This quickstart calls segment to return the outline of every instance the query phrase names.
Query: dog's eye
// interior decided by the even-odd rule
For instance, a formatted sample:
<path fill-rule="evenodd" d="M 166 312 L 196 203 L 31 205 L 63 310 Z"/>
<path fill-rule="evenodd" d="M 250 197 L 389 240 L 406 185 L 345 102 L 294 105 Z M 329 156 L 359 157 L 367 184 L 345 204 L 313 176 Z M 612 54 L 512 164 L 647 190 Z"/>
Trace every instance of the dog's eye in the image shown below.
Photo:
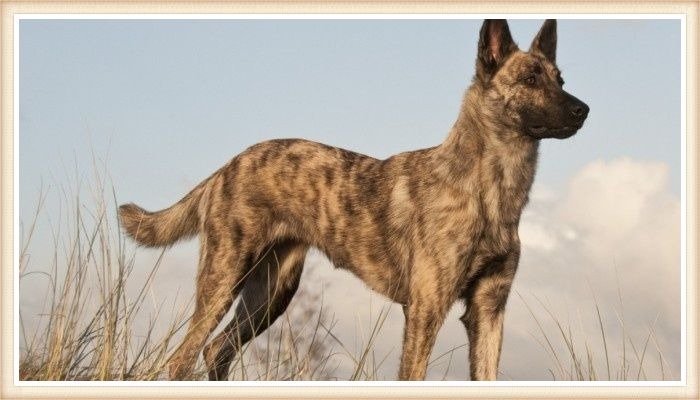
<path fill-rule="evenodd" d="M 529 85 L 534 85 L 536 83 L 536 79 L 535 76 L 530 76 L 526 78 L 525 78 L 524 82 Z"/>

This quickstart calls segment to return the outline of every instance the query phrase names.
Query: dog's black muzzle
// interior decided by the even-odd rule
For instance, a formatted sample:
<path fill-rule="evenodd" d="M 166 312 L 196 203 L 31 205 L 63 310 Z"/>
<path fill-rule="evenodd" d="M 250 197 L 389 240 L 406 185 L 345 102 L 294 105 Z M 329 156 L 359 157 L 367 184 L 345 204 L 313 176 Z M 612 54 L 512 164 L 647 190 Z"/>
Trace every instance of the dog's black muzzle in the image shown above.
<path fill-rule="evenodd" d="M 558 102 L 559 106 L 559 111 L 554 119 L 550 121 L 545 121 L 549 118 L 542 118 L 542 123 L 531 122 L 526 124 L 526 130 L 528 135 L 538 139 L 552 138 L 563 139 L 573 136 L 582 126 L 588 115 L 590 109 L 584 102 L 566 92 L 562 91 L 562 99 Z"/>

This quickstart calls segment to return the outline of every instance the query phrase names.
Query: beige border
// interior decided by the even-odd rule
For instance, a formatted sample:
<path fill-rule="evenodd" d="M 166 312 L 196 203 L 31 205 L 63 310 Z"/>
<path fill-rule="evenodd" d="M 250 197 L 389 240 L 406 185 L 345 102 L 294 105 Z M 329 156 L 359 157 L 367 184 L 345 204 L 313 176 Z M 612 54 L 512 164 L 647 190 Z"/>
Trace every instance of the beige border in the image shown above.
<path fill-rule="evenodd" d="M 678 1 L 590 2 L 586 1 L 502 2 L 483 3 L 462 1 L 349 2 L 293 1 L 227 2 L 135 1 L 125 2 L 8 1 L 0 0 L 0 29 L 2 33 L 1 116 L 2 211 L 0 215 L 2 258 L 0 305 L 2 310 L 0 398 L 88 398 L 101 397 L 167 398 L 294 397 L 298 398 L 361 397 L 402 398 L 429 397 L 537 397 L 572 398 L 577 397 L 698 398 L 697 360 L 697 268 L 698 264 L 697 241 L 697 228 L 699 221 L 697 210 L 697 176 L 698 100 L 697 60 L 699 6 L 696 1 Z M 13 162 L 13 17 L 19 13 L 500 13 L 675 13 L 687 15 L 687 74 L 686 79 L 687 101 L 687 275 L 687 386 L 683 387 L 433 387 L 426 386 L 400 387 L 124 387 L 14 387 L 12 354 L 13 342 Z"/>

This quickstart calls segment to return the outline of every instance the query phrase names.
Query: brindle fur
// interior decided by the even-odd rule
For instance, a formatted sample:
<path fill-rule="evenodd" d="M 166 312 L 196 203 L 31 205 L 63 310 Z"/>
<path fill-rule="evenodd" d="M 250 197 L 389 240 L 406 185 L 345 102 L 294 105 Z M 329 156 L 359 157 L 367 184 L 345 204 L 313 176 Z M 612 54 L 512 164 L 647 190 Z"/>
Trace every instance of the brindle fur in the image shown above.
<path fill-rule="evenodd" d="M 187 334 L 168 362 L 171 380 L 190 379 L 198 354 L 237 296 L 241 298 L 232 322 L 203 349 L 210 379 L 227 379 L 229 366 L 240 346 L 267 328 L 285 310 L 297 288 L 308 248 L 313 245 L 325 253 L 336 266 L 350 270 L 376 291 L 403 306 L 406 321 L 399 377 L 403 380 L 424 379 L 429 356 L 437 334 L 451 305 L 460 298 L 467 307 L 462 319 L 470 342 L 470 372 L 473 380 L 495 380 L 501 346 L 504 309 L 521 253 L 517 227 L 535 174 L 539 138 L 572 136 L 587 117 L 588 107 L 564 91 L 555 61 L 556 21 L 546 21 L 528 52 L 519 51 L 504 20 L 486 20 L 481 28 L 475 79 L 466 93 L 457 120 L 444 143 L 431 148 L 399 154 L 383 160 L 305 140 L 273 140 L 253 145 L 217 171 L 172 207 L 152 214 L 131 203 L 120 207 L 121 222 L 130 236 L 145 246 L 165 246 L 198 233 L 201 241 L 195 308 Z"/>

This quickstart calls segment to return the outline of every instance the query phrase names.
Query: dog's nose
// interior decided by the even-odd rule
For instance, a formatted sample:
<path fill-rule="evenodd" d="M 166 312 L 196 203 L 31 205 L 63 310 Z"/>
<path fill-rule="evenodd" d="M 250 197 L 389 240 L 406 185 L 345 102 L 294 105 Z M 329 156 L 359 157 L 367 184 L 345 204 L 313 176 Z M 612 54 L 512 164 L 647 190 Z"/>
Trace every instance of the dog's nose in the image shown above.
<path fill-rule="evenodd" d="M 589 111 L 589 107 L 584 103 L 580 102 L 582 103 L 576 103 L 571 105 L 570 110 L 573 116 L 577 117 L 582 119 L 586 117 Z"/>

